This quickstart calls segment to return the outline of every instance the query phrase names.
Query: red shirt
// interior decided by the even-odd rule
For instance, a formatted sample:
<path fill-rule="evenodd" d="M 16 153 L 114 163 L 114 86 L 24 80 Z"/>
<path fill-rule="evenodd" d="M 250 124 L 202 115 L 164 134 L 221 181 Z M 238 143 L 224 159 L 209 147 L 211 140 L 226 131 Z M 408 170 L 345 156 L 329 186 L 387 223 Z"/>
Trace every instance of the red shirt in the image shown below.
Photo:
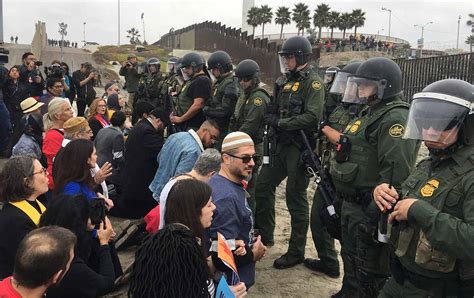
<path fill-rule="evenodd" d="M 64 138 L 63 133 L 56 129 L 51 129 L 46 132 L 44 139 L 42 150 L 47 159 L 48 168 L 47 166 L 48 174 L 48 185 L 50 190 L 54 190 L 54 184 L 52 174 L 53 166 L 53 162 L 54 158 L 60 149 Z"/>
<path fill-rule="evenodd" d="M 7 278 L 0 282 L 0 298 L 22 298 L 22 297 L 13 287 L 11 283 L 12 276 L 11 278 L 11 276 Z"/>

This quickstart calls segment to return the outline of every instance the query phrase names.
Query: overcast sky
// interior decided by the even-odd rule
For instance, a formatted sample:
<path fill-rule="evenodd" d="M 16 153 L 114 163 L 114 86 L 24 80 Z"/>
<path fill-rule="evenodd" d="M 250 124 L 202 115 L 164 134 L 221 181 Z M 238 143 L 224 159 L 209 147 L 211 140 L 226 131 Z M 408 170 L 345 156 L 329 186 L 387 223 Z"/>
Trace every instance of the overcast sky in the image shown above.
<path fill-rule="evenodd" d="M 461 17 L 459 46 L 468 49 L 465 41 L 471 30 L 466 24 L 468 13 L 474 13 L 474 0 L 455 0 L 451 1 L 431 0 L 390 1 L 386 0 L 333 0 L 329 1 L 255 0 L 255 6 L 266 4 L 273 8 L 274 13 L 279 6 L 293 7 L 297 2 L 304 2 L 309 6 L 312 15 L 318 3 L 328 3 L 333 11 L 349 12 L 353 9 L 359 8 L 366 12 L 366 24 L 358 32 L 376 33 L 380 30 L 382 34 L 388 35 L 389 12 L 380 10 L 382 6 L 392 10 L 391 35 L 408 40 L 414 47 L 421 34 L 421 28 L 414 28 L 414 24 L 424 25 L 432 20 L 433 24 L 426 26 L 424 34 L 425 48 L 441 49 L 455 48 L 458 23 L 458 17 Z M 101 44 L 118 44 L 117 0 L 34 0 L 3 0 L 4 20 L 4 38 L 9 41 L 10 35 L 19 36 L 19 43 L 31 43 L 34 32 L 34 24 L 39 20 L 46 22 L 48 37 L 59 39 L 58 22 L 68 23 L 68 34 L 66 39 L 80 42 L 83 38 L 83 23 L 86 22 L 86 41 L 95 41 Z M 135 26 L 142 33 L 141 12 L 145 13 L 145 32 L 147 42 L 155 42 L 172 27 L 176 30 L 185 26 L 207 20 L 216 21 L 237 28 L 241 28 L 242 0 L 124 0 L 120 0 L 121 12 L 121 43 L 127 43 L 125 30 Z M 266 24 L 264 33 L 279 33 L 279 26 Z M 297 32 L 294 23 L 285 27 L 284 32 Z M 262 28 L 258 27 L 255 33 L 260 33 Z"/>

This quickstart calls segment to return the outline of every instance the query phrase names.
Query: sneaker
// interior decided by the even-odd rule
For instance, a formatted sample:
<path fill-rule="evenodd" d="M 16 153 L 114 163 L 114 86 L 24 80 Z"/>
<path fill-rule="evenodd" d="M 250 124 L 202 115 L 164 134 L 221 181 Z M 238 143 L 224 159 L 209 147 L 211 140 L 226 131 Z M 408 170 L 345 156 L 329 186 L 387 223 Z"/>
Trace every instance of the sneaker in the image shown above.
<path fill-rule="evenodd" d="M 126 230 L 124 235 L 119 239 L 115 242 L 115 246 L 117 251 L 118 251 L 127 247 L 140 243 L 142 237 L 140 237 L 141 232 L 138 225 L 132 225 Z"/>
<path fill-rule="evenodd" d="M 273 266 L 277 269 L 284 269 L 292 267 L 301 263 L 304 261 L 304 257 L 298 257 L 292 256 L 287 253 L 274 261 Z"/>
<path fill-rule="evenodd" d="M 340 276 L 340 272 L 339 268 L 332 268 L 328 266 L 323 262 L 320 260 L 308 258 L 304 260 L 304 266 L 313 271 L 315 271 L 323 273 L 332 278 L 337 278 Z"/>

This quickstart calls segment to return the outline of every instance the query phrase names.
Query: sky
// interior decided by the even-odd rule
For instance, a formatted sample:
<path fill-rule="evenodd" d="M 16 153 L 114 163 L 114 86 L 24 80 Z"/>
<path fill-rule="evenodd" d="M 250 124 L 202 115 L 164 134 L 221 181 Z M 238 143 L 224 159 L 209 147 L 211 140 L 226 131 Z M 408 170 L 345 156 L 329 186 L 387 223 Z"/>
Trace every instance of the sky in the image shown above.
<path fill-rule="evenodd" d="M 79 42 L 83 40 L 84 22 L 86 22 L 85 31 L 87 41 L 94 41 L 100 44 L 118 44 L 118 4 L 120 1 L 120 40 L 122 44 L 128 43 L 125 30 L 134 27 L 143 32 L 143 24 L 140 16 L 144 12 L 145 28 L 145 37 L 148 42 L 155 42 L 172 28 L 176 30 L 189 25 L 206 21 L 216 21 L 231 27 L 240 28 L 242 23 L 242 0 L 80 0 L 35 0 L 3 0 L 4 39 L 9 40 L 11 35 L 19 37 L 19 43 L 31 43 L 35 28 L 35 23 L 39 20 L 45 22 L 49 38 L 60 39 L 58 23 L 63 22 L 68 24 L 66 39 Z M 384 7 L 392 10 L 391 27 L 391 36 L 408 40 L 413 48 L 421 36 L 421 27 L 414 27 L 415 24 L 423 25 L 429 22 L 434 22 L 426 26 L 424 31 L 425 49 L 447 49 L 456 47 L 458 17 L 461 16 L 459 46 L 468 51 L 469 47 L 465 42 L 471 28 L 466 23 L 469 13 L 474 13 L 474 0 L 429 0 L 401 0 L 397 1 L 383 0 L 333 0 L 329 1 L 281 0 L 255 0 L 255 6 L 266 4 L 273 8 L 274 13 L 279 6 L 293 7 L 297 2 L 303 2 L 309 6 L 312 15 L 317 5 L 321 3 L 328 3 L 333 11 L 349 12 L 353 9 L 362 9 L 366 14 L 365 25 L 357 32 L 378 33 L 388 35 L 389 13 L 380 9 Z M 265 34 L 279 33 L 281 28 L 273 23 L 265 25 Z M 291 33 L 296 32 L 295 23 L 285 26 L 284 32 Z M 256 35 L 261 33 L 261 27 L 257 27 Z"/>

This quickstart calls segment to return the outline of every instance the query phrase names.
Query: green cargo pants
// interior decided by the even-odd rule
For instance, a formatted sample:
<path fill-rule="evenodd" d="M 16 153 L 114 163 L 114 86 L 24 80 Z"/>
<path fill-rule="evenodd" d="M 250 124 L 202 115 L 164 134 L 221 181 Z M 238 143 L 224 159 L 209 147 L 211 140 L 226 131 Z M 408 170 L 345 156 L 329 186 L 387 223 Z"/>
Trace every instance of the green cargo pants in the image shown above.
<path fill-rule="evenodd" d="M 302 163 L 300 156 L 300 150 L 293 144 L 284 144 L 278 143 L 274 157 L 273 155 L 274 163 L 273 167 L 263 167 L 258 178 L 255 193 L 256 204 L 255 221 L 255 227 L 259 229 L 263 242 L 267 243 L 273 240 L 275 225 L 275 189 L 287 176 L 286 195 L 286 202 L 291 218 L 291 233 L 288 250 L 289 255 L 297 257 L 304 257 L 305 248 L 307 233 L 309 222 L 309 208 L 307 198 L 307 188 L 309 181 L 305 168 Z"/>

